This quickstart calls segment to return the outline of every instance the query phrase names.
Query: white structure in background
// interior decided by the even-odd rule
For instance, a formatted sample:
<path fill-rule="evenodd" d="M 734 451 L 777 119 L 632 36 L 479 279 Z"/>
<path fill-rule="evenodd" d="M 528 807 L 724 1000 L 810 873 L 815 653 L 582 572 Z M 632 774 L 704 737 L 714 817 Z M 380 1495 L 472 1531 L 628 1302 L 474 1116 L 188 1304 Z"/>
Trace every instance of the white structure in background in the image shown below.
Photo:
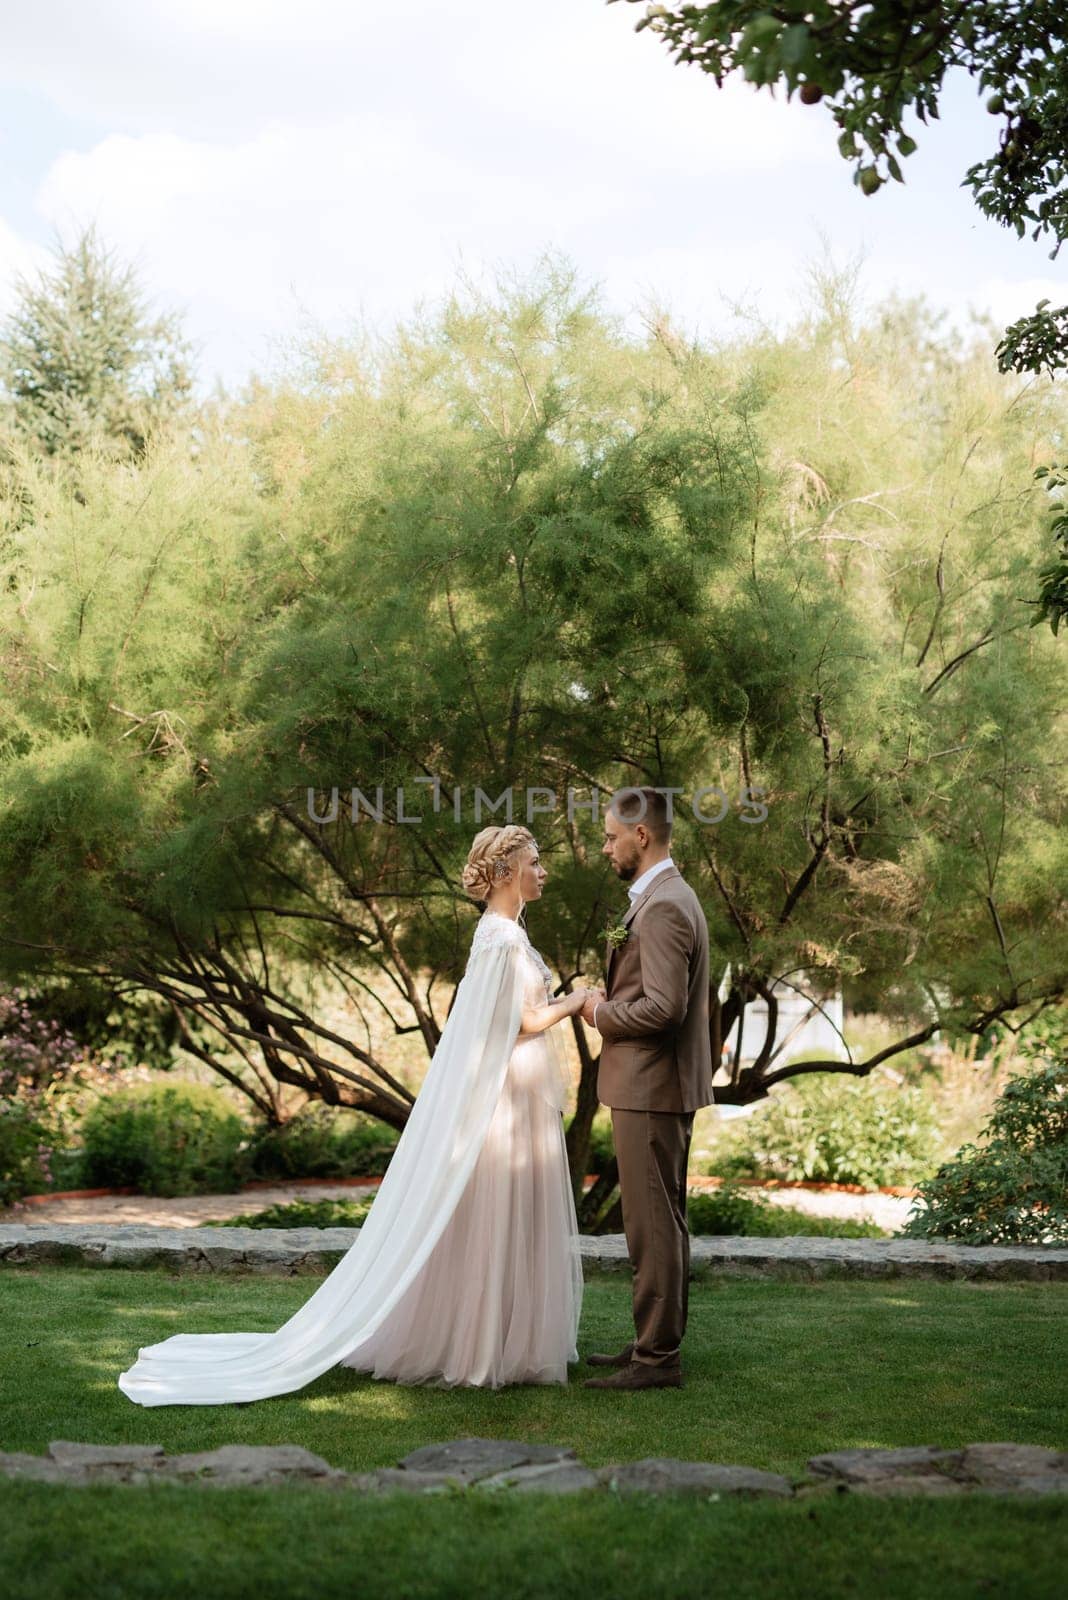
<path fill-rule="evenodd" d="M 847 1054 L 841 1038 L 844 1022 L 843 1000 L 841 990 L 819 1001 L 808 989 L 802 974 L 798 974 L 789 983 L 777 982 L 771 987 L 778 1004 L 774 1044 L 774 1066 L 779 1067 L 801 1055 L 817 1052 L 831 1059 L 843 1060 Z M 768 1007 L 763 997 L 746 1005 L 740 1018 L 724 1042 L 730 1054 L 724 1057 L 721 1081 L 727 1081 L 726 1061 L 735 1062 L 739 1052 L 742 1063 L 752 1062 L 764 1044 L 768 1027 Z M 724 1106 L 719 1107 L 721 1116 L 746 1115 L 753 1107 Z M 729 993 L 730 969 L 728 965 L 719 989 L 721 1002 Z"/>

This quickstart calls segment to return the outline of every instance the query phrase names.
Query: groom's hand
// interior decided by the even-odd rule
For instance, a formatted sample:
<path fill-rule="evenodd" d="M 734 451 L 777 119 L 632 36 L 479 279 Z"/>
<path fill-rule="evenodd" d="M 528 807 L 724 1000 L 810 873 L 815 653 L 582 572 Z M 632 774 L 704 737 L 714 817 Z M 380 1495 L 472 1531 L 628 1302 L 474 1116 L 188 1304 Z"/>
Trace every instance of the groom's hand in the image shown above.
<path fill-rule="evenodd" d="M 602 988 L 588 990 L 587 998 L 581 1013 L 583 1019 L 589 1026 L 594 1027 L 594 1010 L 597 1004 L 607 999 L 606 993 Z"/>

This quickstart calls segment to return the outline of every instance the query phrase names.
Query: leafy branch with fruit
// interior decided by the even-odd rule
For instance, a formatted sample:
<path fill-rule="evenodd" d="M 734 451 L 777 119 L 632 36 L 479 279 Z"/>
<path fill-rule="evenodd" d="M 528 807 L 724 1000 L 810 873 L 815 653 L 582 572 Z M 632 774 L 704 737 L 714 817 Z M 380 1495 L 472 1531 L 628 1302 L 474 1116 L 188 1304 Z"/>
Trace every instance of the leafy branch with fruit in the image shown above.
<path fill-rule="evenodd" d="M 969 167 L 963 178 L 980 210 L 1005 227 L 1054 241 L 1049 259 L 1055 259 L 1068 231 L 1068 11 L 1061 0 L 974 0 L 954 5 L 935 0 L 785 0 L 773 6 L 758 0 L 715 0 L 713 4 L 648 5 L 635 30 L 650 29 L 663 39 L 677 62 L 695 65 L 722 86 L 728 75 L 738 74 L 758 88 L 782 86 L 806 105 L 825 104 L 838 128 L 838 150 L 853 166 L 853 181 L 865 196 L 875 195 L 888 181 L 904 182 L 902 163 L 917 150 L 923 124 L 937 117 L 947 71 L 960 68 L 974 79 L 990 113 L 1002 120 L 997 147 L 988 158 Z M 1007 330 L 995 352 L 1002 371 L 1051 372 L 1068 367 L 1068 305 L 1051 311 L 1046 300 Z M 908 117 L 916 119 L 911 133 L 904 126 Z"/>

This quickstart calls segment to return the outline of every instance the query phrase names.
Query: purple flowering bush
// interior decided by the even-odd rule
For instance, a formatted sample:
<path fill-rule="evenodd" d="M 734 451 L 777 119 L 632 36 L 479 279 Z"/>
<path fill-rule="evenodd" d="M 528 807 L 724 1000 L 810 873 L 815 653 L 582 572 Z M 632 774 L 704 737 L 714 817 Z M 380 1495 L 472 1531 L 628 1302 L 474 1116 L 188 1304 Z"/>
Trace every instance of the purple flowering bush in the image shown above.
<path fill-rule="evenodd" d="M 107 1074 L 110 1063 L 96 1060 L 62 1024 L 35 1009 L 34 998 L 21 988 L 0 992 L 0 1204 L 7 1205 L 27 1194 L 42 1192 L 54 1187 L 56 1157 L 68 1139 L 67 1097 L 73 1090 L 84 1088 L 94 1075 Z"/>

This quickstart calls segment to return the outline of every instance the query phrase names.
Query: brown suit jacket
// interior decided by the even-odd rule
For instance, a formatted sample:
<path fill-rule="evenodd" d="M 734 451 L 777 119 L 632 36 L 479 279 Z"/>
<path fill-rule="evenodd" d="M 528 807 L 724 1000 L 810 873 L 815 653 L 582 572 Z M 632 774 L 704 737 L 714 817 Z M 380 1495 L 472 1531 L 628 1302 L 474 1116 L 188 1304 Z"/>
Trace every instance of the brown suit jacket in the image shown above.
<path fill-rule="evenodd" d="M 632 904 L 622 920 L 630 930 L 625 944 L 609 953 L 606 988 L 608 999 L 597 1006 L 597 1028 L 603 1038 L 596 1091 L 602 1104 L 623 1109 L 688 1112 L 713 1103 L 711 1043 L 709 1029 L 709 952 L 707 924 L 698 898 L 675 866 L 664 869 Z"/>

